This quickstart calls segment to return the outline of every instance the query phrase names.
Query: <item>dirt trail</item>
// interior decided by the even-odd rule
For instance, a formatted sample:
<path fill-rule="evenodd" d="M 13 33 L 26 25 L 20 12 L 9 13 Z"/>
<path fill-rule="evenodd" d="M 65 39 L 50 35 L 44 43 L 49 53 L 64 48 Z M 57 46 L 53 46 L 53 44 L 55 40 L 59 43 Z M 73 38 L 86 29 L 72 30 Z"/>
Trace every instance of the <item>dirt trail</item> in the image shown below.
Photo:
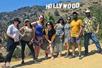
<path fill-rule="evenodd" d="M 25 61 L 27 63 L 24 65 L 20 65 L 20 61 L 16 61 L 15 63 L 15 61 L 10 64 L 13 66 L 17 66 L 14 68 L 102 68 L 102 55 L 100 54 L 94 53 L 96 54 L 93 54 L 87 57 L 85 57 L 82 59 L 80 61 L 78 57 L 72 59 L 61 57 L 55 58 L 54 60 L 48 59 L 49 60 L 44 60 L 38 64 L 34 64 L 30 61 L 33 59 L 29 59 Z M 90 45 L 89 48 L 90 50 L 94 50 L 97 48 L 93 45 Z"/>

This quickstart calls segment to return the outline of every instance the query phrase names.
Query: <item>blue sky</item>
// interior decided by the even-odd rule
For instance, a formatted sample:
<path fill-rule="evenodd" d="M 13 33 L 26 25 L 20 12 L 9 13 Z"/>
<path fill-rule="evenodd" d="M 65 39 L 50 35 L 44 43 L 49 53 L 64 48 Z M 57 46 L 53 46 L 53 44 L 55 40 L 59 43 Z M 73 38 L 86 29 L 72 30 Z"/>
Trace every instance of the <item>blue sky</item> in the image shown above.
<path fill-rule="evenodd" d="M 1 0 L 0 3 L 0 12 L 7 12 L 15 10 L 19 8 L 27 6 L 40 5 L 45 5 L 50 3 L 54 3 L 59 1 L 61 0 Z M 76 1 L 80 1 L 78 0 L 67 0 L 69 1 L 73 1 L 71 2 Z"/>

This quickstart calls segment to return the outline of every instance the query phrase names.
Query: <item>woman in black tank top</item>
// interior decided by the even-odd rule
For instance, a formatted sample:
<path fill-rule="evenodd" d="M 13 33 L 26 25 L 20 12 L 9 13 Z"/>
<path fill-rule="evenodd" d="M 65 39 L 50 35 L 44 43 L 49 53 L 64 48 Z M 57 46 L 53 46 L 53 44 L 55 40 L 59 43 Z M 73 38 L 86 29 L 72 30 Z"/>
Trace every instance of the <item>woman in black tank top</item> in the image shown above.
<path fill-rule="evenodd" d="M 48 42 L 48 50 L 50 50 L 51 55 L 51 59 L 54 59 L 53 52 L 54 48 L 54 44 L 55 36 L 56 32 L 52 23 L 53 22 L 48 22 L 46 26 L 47 26 L 47 30 L 46 28 L 44 35 L 45 33 L 45 37 Z"/>

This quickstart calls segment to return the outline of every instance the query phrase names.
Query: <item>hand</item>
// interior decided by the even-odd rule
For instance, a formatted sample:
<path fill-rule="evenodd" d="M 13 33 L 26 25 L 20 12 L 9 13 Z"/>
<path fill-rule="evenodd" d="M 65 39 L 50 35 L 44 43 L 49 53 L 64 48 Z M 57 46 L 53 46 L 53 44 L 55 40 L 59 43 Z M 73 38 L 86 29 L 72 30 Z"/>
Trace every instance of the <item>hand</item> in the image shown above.
<path fill-rule="evenodd" d="M 80 36 L 80 34 L 78 34 L 76 38 L 79 38 Z"/>
<path fill-rule="evenodd" d="M 15 33 L 12 37 L 14 40 L 16 36 L 16 35 Z"/>
<path fill-rule="evenodd" d="M 99 32 L 97 31 L 94 33 L 97 34 Z"/>
<path fill-rule="evenodd" d="M 21 37 L 24 37 L 25 34 L 22 34 Z"/>
<path fill-rule="evenodd" d="M 49 41 L 47 41 L 51 44 L 53 42 Z"/>
<path fill-rule="evenodd" d="M 30 45 L 33 43 L 30 41 L 29 44 Z"/>
<path fill-rule="evenodd" d="M 79 38 L 80 37 L 84 34 L 83 33 L 79 33 L 77 37 Z"/>

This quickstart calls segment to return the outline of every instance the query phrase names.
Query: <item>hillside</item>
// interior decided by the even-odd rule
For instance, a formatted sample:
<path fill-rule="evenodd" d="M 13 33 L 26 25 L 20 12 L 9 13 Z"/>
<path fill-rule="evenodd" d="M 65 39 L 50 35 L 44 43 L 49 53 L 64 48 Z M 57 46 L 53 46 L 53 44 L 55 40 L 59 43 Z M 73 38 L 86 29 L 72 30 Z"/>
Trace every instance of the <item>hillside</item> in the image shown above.
<path fill-rule="evenodd" d="M 43 6 L 34 6 L 30 7 L 29 6 L 21 8 L 20 8 L 16 10 L 9 12 L 4 12 L 0 13 L 0 27 L 1 25 L 0 30 L 1 28 L 0 33 L 3 31 L 5 31 L 5 27 L 6 28 L 8 24 L 11 24 L 7 22 L 11 21 L 10 20 L 16 17 L 19 17 L 21 20 L 22 21 L 26 18 L 30 18 L 32 22 L 33 21 L 35 20 L 33 19 L 37 19 L 38 15 L 44 13 L 45 9 L 45 7 Z"/>

